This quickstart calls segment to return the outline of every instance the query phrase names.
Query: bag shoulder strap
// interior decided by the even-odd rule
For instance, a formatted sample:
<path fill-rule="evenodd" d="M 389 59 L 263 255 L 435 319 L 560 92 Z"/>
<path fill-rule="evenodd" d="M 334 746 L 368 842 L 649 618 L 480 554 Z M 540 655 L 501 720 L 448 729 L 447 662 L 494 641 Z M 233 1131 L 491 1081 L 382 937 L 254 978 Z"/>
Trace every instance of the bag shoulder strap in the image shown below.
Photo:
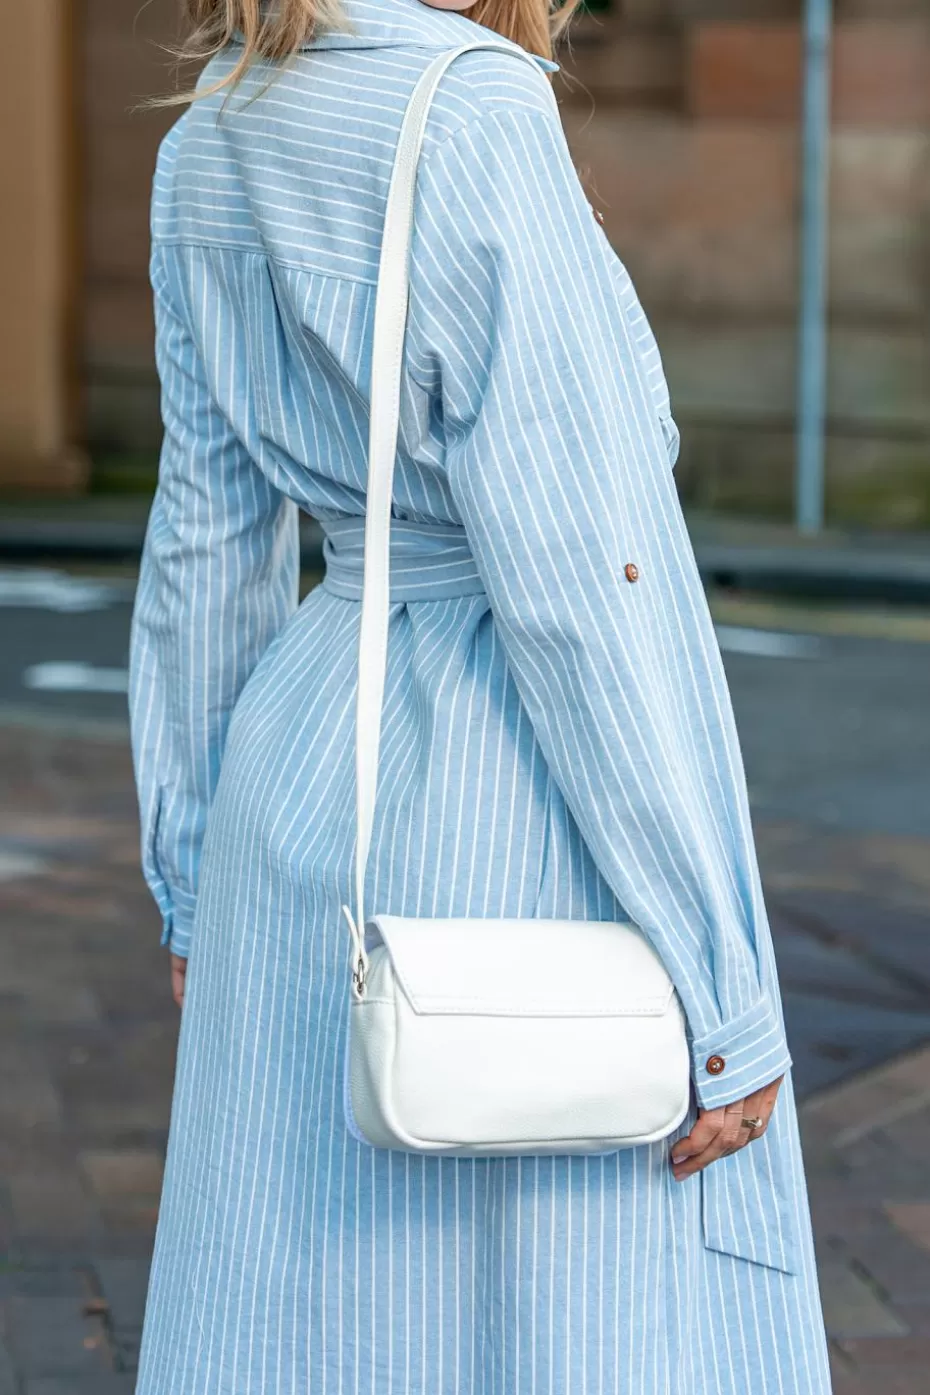
<path fill-rule="evenodd" d="M 416 84 L 402 123 L 387 200 L 375 309 L 370 394 L 369 460 L 364 548 L 363 596 L 361 610 L 356 740 L 357 836 L 355 868 L 355 916 L 347 906 L 343 910 L 353 935 L 356 991 L 361 985 L 367 965 L 364 942 L 365 922 L 365 879 L 375 812 L 390 608 L 390 529 L 393 481 L 398 440 L 403 359 L 409 299 L 409 256 L 413 225 L 418 165 L 431 104 L 444 73 L 462 53 L 484 49 L 499 50 L 527 60 L 539 72 L 534 56 L 492 40 L 478 40 L 441 53 L 432 60 Z"/>

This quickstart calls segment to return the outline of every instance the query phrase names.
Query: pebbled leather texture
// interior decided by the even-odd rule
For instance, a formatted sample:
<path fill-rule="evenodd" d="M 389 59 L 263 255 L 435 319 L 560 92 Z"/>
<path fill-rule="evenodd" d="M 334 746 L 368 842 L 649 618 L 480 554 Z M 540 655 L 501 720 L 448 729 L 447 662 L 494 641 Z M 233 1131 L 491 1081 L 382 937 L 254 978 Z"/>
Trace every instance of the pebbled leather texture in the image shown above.
<path fill-rule="evenodd" d="M 365 918 L 364 888 L 375 806 L 388 635 L 392 485 L 397 445 L 401 374 L 409 293 L 408 271 L 418 160 L 432 97 L 444 72 L 461 52 L 501 46 L 488 41 L 448 51 L 429 64 L 412 95 L 402 126 L 388 198 L 375 313 L 356 748 L 358 827 L 355 875 L 355 911 L 344 908 L 352 939 L 353 982 L 346 1084 L 350 1128 L 375 1147 L 422 1153 L 462 1155 L 599 1153 L 656 1141 L 674 1132 L 690 1105 L 690 1059 L 682 1010 L 666 969 L 635 926 L 602 922 Z"/>

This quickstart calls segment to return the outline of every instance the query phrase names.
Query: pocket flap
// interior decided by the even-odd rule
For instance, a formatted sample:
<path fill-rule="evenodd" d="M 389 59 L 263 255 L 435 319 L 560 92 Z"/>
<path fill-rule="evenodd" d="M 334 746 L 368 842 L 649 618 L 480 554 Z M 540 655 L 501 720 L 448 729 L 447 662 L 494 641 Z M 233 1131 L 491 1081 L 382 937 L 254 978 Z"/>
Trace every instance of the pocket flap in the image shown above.
<path fill-rule="evenodd" d="M 385 944 L 398 980 L 415 1013 L 532 1016 L 661 1016 L 668 1011 L 674 989 L 665 967 L 642 933 L 633 925 L 621 923 L 517 919 L 410 919 L 380 915 L 368 924 L 368 944 Z"/>

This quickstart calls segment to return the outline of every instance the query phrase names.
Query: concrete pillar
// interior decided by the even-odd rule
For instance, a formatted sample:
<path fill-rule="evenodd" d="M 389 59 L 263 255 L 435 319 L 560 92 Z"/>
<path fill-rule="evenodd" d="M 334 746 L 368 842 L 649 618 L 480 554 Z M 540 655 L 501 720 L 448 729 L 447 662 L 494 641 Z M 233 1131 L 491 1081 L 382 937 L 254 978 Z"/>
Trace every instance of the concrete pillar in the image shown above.
<path fill-rule="evenodd" d="M 0 453 L 0 490 L 76 490 L 86 482 L 86 464 L 76 447 L 75 327 L 78 250 L 76 204 L 77 181 L 71 59 L 75 0 L 0 0 L 0 20 L 7 43 L 0 91 Z"/>

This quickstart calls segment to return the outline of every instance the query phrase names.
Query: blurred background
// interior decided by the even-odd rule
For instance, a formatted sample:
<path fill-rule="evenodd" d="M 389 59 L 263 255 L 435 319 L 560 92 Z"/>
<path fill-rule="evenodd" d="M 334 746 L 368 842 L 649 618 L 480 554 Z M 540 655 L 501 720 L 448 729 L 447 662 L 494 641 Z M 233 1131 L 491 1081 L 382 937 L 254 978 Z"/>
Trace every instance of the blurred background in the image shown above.
<path fill-rule="evenodd" d="M 561 51 L 557 89 L 574 155 L 616 248 L 630 269 L 661 345 L 683 443 L 677 478 L 732 686 L 785 994 L 838 1395 L 930 1394 L 930 339 L 930 0 L 791 0 L 591 0 Z M 131 1392 L 168 1122 L 176 1024 L 155 911 L 140 880 L 125 705 L 128 630 L 138 557 L 157 469 L 160 428 L 147 271 L 149 190 L 157 145 L 173 115 L 138 107 L 174 84 L 169 48 L 178 36 L 176 0 L 0 0 L 9 36 L 0 88 L 0 1342 L 0 1395 L 106 1395 Z M 319 579 L 319 539 L 309 520 L 304 527 L 304 588 Z"/>

